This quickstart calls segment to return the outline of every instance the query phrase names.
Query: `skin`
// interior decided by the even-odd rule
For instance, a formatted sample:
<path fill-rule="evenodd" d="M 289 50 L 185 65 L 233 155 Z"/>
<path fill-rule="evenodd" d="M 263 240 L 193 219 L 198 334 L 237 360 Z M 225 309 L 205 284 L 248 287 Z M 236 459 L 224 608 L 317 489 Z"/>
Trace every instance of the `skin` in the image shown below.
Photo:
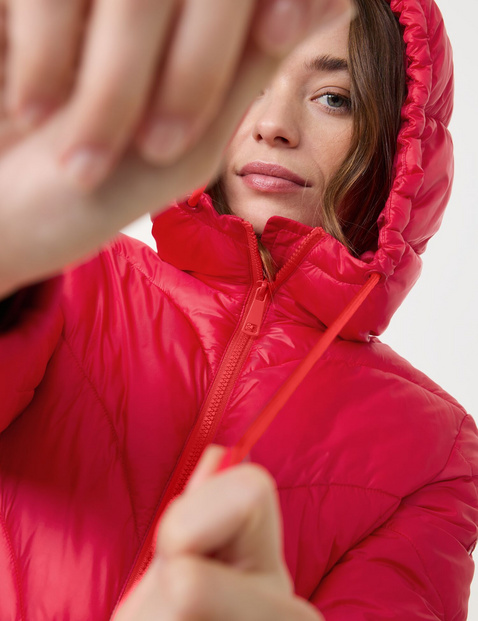
<path fill-rule="evenodd" d="M 215 471 L 224 453 L 224 447 L 211 445 L 204 453 L 183 495 L 169 506 L 162 518 L 158 532 L 156 556 L 140 584 L 127 598 L 115 617 L 115 621 L 225 621 L 324 621 L 322 616 L 311 604 L 293 594 L 293 584 L 282 557 L 282 540 L 280 511 L 274 479 L 265 470 L 253 464 L 242 464 L 215 475 Z"/>
<path fill-rule="evenodd" d="M 88 23 L 81 20 L 83 1 L 77 0 L 62 4 L 60 13 L 54 3 L 39 3 L 35 0 L 0 0 L 0 39 L 9 43 L 0 47 L 0 68 L 6 72 L 6 83 L 0 82 L 0 94 L 8 103 L 6 114 L 0 116 L 0 298 L 10 295 L 18 288 L 51 276 L 94 253 L 119 230 L 148 211 L 156 212 L 210 180 L 219 171 L 223 150 L 252 99 L 267 85 L 283 56 L 318 27 L 339 19 L 350 20 L 351 0 L 293 0 L 294 11 L 299 10 L 299 18 L 291 19 L 290 9 L 284 10 L 283 0 L 255 0 L 252 22 L 236 15 L 239 6 L 246 12 L 246 3 L 216 1 L 218 14 L 222 16 L 216 29 L 221 32 L 232 26 L 242 32 L 241 42 L 230 36 L 228 43 L 234 48 L 225 53 L 222 38 L 209 36 L 208 15 L 217 13 L 202 11 L 202 18 L 193 20 L 190 12 L 176 13 L 175 32 L 167 39 L 142 23 L 131 29 L 131 20 L 150 16 L 144 23 L 161 22 L 166 33 L 171 27 L 171 15 L 163 16 L 155 0 L 143 0 L 142 11 L 132 17 L 132 0 L 96 0 Z M 171 156 L 172 142 L 163 140 L 167 163 L 159 167 L 138 146 L 137 129 L 153 115 L 161 115 L 162 83 L 172 84 L 167 95 L 181 116 L 189 105 L 188 117 L 195 129 L 187 132 L 187 142 Z M 18 123 L 26 106 L 49 100 L 53 101 L 32 124 Z M 204 64 L 210 58 L 219 58 L 229 57 L 225 71 L 204 72 Z M 77 43 L 71 26 L 90 33 L 74 55 L 67 47 Z M 203 104 L 208 98 L 190 95 L 199 83 L 214 94 L 213 103 Z M 187 0 L 189 10 L 204 0 Z M 75 65 L 65 59 L 73 57 L 82 60 Z M 60 55 L 55 42 L 63 41 Z M 158 48 L 151 61 L 151 48 Z M 176 9 L 186 3 L 176 1 Z"/>
<path fill-rule="evenodd" d="M 94 252 L 128 223 L 151 209 L 156 211 L 211 178 L 219 169 L 223 150 L 253 97 L 265 86 L 276 70 L 279 59 L 316 26 L 340 15 L 349 20 L 350 3 L 342 0 L 294 0 L 294 6 L 303 6 L 302 18 L 294 21 L 271 0 L 253 2 L 254 19 L 241 21 L 242 42 L 230 37 L 232 48 L 226 71 L 204 75 L 204 61 L 223 56 L 222 39 L 208 36 L 207 20 L 192 20 L 194 0 L 184 3 L 144 1 L 141 12 L 132 15 L 133 3 L 123 0 L 97 0 L 88 28 L 82 63 L 75 63 L 76 54 L 67 46 L 78 41 L 75 28 L 84 27 L 83 11 L 87 2 L 52 3 L 39 3 L 35 0 L 0 0 L 0 15 L 9 12 L 9 52 L 0 59 L 8 67 L 6 89 L 7 113 L 0 120 L 0 298 L 49 276 Z M 237 466 L 213 476 L 224 449 L 215 447 L 207 451 L 185 493 L 168 508 L 159 528 L 157 555 L 141 583 L 118 612 L 119 621 L 243 620 L 320 621 L 320 612 L 294 594 L 292 582 L 283 558 L 280 512 L 274 479 L 262 468 L 251 464 Z M 190 120 L 186 139 L 179 150 L 166 140 L 163 152 L 145 152 L 136 130 L 140 120 L 162 115 L 169 106 Z M 63 153 L 81 149 L 99 146 L 108 154 L 108 164 L 94 176 L 72 174 Z M 251 11 L 250 3 L 216 1 L 216 8 L 223 20 L 216 30 L 238 25 L 237 7 Z M 177 35 L 166 42 L 164 36 L 171 24 L 171 14 L 158 16 L 159 7 L 186 4 L 191 11 L 180 14 Z M 204 86 L 214 94 L 213 104 L 201 107 L 202 97 L 189 97 L 192 88 Z M 124 46 L 123 34 L 133 19 L 144 19 Z M 21 114 L 32 104 L 40 107 L 40 115 L 25 121 Z M 161 33 L 151 31 L 152 15 L 161 25 Z M 152 55 L 151 50 L 166 46 L 171 53 Z M 167 58 L 158 77 L 155 61 Z M 287 160 L 288 166 L 304 163 L 305 159 Z M 0 34 L 5 39 L 5 20 L 0 20 Z M 159 85 L 172 84 L 166 95 Z M 311 179 L 318 183 L 321 177 L 310 171 Z M 181 64 L 182 48 L 188 64 Z M 144 76 L 142 61 L 150 70 Z M 80 86 L 69 92 L 71 82 Z M 108 40 L 106 47 L 94 43 Z"/>
<path fill-rule="evenodd" d="M 261 96 L 253 103 L 227 149 L 222 180 L 226 199 L 233 212 L 252 223 L 257 233 L 261 234 L 268 219 L 274 215 L 284 216 L 311 226 L 320 226 L 320 203 L 322 194 L 328 182 L 336 172 L 347 155 L 352 140 L 353 120 L 350 105 L 351 80 L 347 69 L 334 70 L 305 67 L 316 57 L 327 56 L 348 60 L 349 23 L 324 30 L 309 38 L 286 59 L 272 82 Z M 297 184 L 275 187 L 272 179 L 239 174 L 245 165 L 257 161 L 281 165 L 306 180 L 308 188 Z"/>
<path fill-rule="evenodd" d="M 273 619 L 279 621 L 302 620 L 318 621 L 323 618 L 315 608 L 294 595 L 293 583 L 283 559 L 280 513 L 274 481 L 264 469 L 248 463 L 214 475 L 214 469 L 223 453 L 222 447 L 211 447 L 205 454 L 182 497 L 171 505 L 162 519 L 158 532 L 157 555 L 143 581 L 122 607 L 116 621 L 128 621 L 134 619 L 195 619 L 245 621 Z M 311 225 L 317 222 L 317 202 L 327 183 L 345 158 L 351 142 L 353 123 L 349 102 L 351 85 L 348 70 L 326 70 L 306 67 L 315 57 L 326 56 L 347 60 L 349 24 L 345 23 L 314 35 L 292 53 L 283 63 L 272 82 L 252 105 L 229 144 L 224 161 L 223 184 L 229 204 L 234 213 L 252 222 L 257 233 L 261 233 L 269 216 L 282 215 Z M 310 187 L 294 187 L 257 176 L 248 184 L 238 172 L 253 160 L 283 165 L 308 181 Z"/>
<path fill-rule="evenodd" d="M 24 128 L 32 128 L 67 102 L 72 106 L 70 131 L 66 133 L 60 146 L 60 162 L 74 184 L 89 189 L 96 187 L 110 174 L 133 140 L 145 161 L 164 165 L 176 162 L 196 144 L 219 113 L 231 87 L 244 54 L 259 50 L 270 58 L 281 59 L 319 23 L 325 23 L 350 10 L 350 0 L 166 0 L 71 0 L 67 2 L 39 2 L 35 0 L 0 0 L 0 41 L 8 39 L 7 54 L 0 44 L 0 65 L 4 65 L 6 74 L 5 101 L 7 112 Z M 4 37 L 5 21 L 8 31 Z"/>

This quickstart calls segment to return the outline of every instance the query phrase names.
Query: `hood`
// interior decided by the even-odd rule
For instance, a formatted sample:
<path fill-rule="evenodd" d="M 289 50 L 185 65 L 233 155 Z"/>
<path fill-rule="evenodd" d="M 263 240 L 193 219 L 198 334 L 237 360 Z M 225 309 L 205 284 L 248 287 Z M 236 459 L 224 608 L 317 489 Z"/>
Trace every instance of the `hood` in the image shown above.
<path fill-rule="evenodd" d="M 438 230 L 450 195 L 453 175 L 453 149 L 451 137 L 447 129 L 453 106 L 453 77 L 452 52 L 440 11 L 433 0 L 391 0 L 390 5 L 403 27 L 405 44 L 408 94 L 402 110 L 402 120 L 394 166 L 394 181 L 389 197 L 378 219 L 379 231 L 378 249 L 354 258 L 343 245 L 328 234 L 318 236 L 317 242 L 304 259 L 307 263 L 306 286 L 299 303 L 324 325 L 329 326 L 361 288 L 372 273 L 378 272 L 382 279 L 340 333 L 341 338 L 366 341 L 372 336 L 381 334 L 387 327 L 393 315 L 419 277 L 422 263 L 420 256 L 426 248 L 428 241 Z M 250 272 L 247 266 L 241 269 L 238 247 L 244 245 L 244 235 L 239 230 L 248 224 L 234 216 L 217 216 L 207 196 L 202 196 L 193 220 L 189 217 L 192 209 L 185 204 L 179 204 L 155 218 L 153 230 L 161 257 L 183 269 L 197 273 L 202 271 L 210 276 L 245 279 Z M 279 265 L 283 264 L 311 232 L 311 227 L 277 216 L 268 221 L 261 239 Z M 221 262 L 215 252 L 220 238 L 226 249 L 221 251 Z"/>

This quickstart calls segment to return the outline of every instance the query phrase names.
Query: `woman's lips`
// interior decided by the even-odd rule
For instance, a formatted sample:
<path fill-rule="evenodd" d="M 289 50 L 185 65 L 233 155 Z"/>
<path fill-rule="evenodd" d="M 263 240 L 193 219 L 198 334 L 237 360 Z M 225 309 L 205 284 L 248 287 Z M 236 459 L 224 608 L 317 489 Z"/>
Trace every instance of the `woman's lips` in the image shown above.
<path fill-rule="evenodd" d="M 288 169 L 278 165 L 261 162 L 253 162 L 246 165 L 240 170 L 238 174 L 243 180 L 246 185 L 250 188 L 264 192 L 295 192 L 311 186 L 303 178 Z"/>

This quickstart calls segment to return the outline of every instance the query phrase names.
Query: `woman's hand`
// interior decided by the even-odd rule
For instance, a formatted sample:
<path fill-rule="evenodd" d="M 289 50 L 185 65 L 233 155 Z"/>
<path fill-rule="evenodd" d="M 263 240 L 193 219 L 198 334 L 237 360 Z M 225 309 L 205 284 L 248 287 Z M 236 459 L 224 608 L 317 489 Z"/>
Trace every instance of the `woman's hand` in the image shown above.
<path fill-rule="evenodd" d="M 158 211 L 210 180 L 219 168 L 222 152 L 254 93 L 262 87 L 272 70 L 270 57 L 258 52 L 251 52 L 242 62 L 235 77 L 234 83 L 219 114 L 208 129 L 207 139 L 199 142 L 177 161 L 167 166 L 157 167 L 147 162 L 132 148 L 128 149 L 106 180 L 94 191 L 83 192 L 74 185 L 58 164 L 59 148 L 71 131 L 71 116 L 69 107 L 60 110 L 33 132 L 22 134 L 8 119 L 0 123 L 0 298 L 14 292 L 18 288 L 51 276 L 63 268 L 95 252 L 125 226 L 145 213 Z"/>
<path fill-rule="evenodd" d="M 224 452 L 223 447 L 212 446 L 205 453 L 183 495 L 170 505 L 163 516 L 159 527 L 156 556 L 143 579 L 121 607 L 114 621 L 179 621 L 183 620 L 232 621 L 319 621 L 323 618 L 311 604 L 293 594 L 293 584 L 282 556 L 282 532 L 279 505 L 274 481 L 264 469 L 253 465 L 241 465 L 213 475 Z"/>
<path fill-rule="evenodd" d="M 312 15 L 309 25 L 283 19 L 288 11 L 280 9 L 284 0 L 253 0 L 250 22 L 243 15 L 229 43 L 224 41 L 213 10 L 194 23 L 189 12 L 203 4 L 206 0 L 89 0 L 70 0 L 53 16 L 49 14 L 58 8 L 58 2 L 31 0 L 0 0 L 0 60 L 4 60 L 6 99 L 19 114 L 33 102 L 46 101 L 50 92 L 64 93 L 71 81 L 67 76 L 76 68 L 72 58 L 78 57 L 79 77 L 64 107 L 46 107 L 50 115 L 29 132 L 7 115 L 0 119 L 0 299 L 19 288 L 55 274 L 63 268 L 93 253 L 125 226 L 148 211 L 157 211 L 212 179 L 219 169 L 222 152 L 250 102 L 272 77 L 282 54 L 298 40 L 333 15 L 346 13 L 351 0 L 293 0 L 294 5 L 305 5 L 305 15 Z M 177 105 L 176 112 L 189 117 L 188 142 L 159 168 L 141 141 L 148 118 Z M 78 44 L 71 25 L 84 17 L 86 4 L 92 4 L 83 54 L 68 52 L 68 45 Z M 219 17 L 231 29 L 231 15 L 251 2 L 207 0 L 215 4 Z M 162 25 L 163 32 L 156 60 L 137 54 L 146 44 L 153 48 L 157 31 L 152 32 L 149 21 Z M 171 4 L 176 8 L 175 28 L 161 7 Z M 55 48 L 58 37 L 67 46 L 62 54 Z M 216 58 L 213 72 L 205 65 Z M 210 35 L 210 19 L 217 37 Z M 225 54 L 222 44 L 232 45 Z M 135 82 L 141 74 L 142 88 Z M 77 154 L 71 161 L 65 154 Z M 171 98 L 165 109 L 165 98 Z"/>
<path fill-rule="evenodd" d="M 0 0 L 6 15 L 6 47 L 4 58 L 6 77 L 6 109 L 20 121 L 23 128 L 30 128 L 67 102 L 70 108 L 70 130 L 58 144 L 60 161 L 74 182 L 84 189 L 96 187 L 106 178 L 133 140 L 144 158 L 151 163 L 165 165 L 176 161 L 196 144 L 222 109 L 244 56 L 254 50 L 278 61 L 311 30 L 311 25 L 327 21 L 349 6 L 349 0 L 167 0 L 74 0 L 62 1 Z"/>

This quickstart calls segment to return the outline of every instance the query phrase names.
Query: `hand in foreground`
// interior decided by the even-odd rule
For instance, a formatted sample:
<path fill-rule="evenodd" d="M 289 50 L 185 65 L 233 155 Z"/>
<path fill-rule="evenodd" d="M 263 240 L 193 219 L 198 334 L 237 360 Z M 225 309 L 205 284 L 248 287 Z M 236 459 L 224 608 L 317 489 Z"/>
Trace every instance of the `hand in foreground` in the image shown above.
<path fill-rule="evenodd" d="M 25 132 L 8 116 L 0 118 L 0 299 L 20 288 L 50 276 L 95 252 L 122 228 L 148 211 L 156 212 L 212 179 L 220 167 L 222 152 L 250 102 L 270 80 L 283 53 L 333 15 L 346 14 L 351 0 L 293 0 L 314 18 L 309 23 L 289 30 L 283 16 L 276 22 L 274 16 L 285 0 L 250 0 L 246 5 L 255 8 L 250 21 L 242 17 L 240 23 L 229 20 L 243 4 L 230 0 L 208 0 L 208 5 L 216 1 L 218 12 L 204 10 L 197 21 L 189 13 L 207 0 L 143 0 L 88 0 L 94 8 L 85 45 L 84 60 L 79 65 L 79 79 L 69 100 L 32 131 Z M 59 5 L 35 0 L 0 0 L 0 65 L 5 60 L 7 97 L 40 98 L 36 74 L 44 76 L 40 91 L 67 70 L 47 72 L 52 62 L 60 58 L 47 46 L 42 56 L 40 41 L 26 37 L 35 28 L 35 37 L 52 45 L 64 15 L 75 5 L 77 12 L 69 16 L 74 22 L 86 0 L 68 1 L 50 22 L 45 17 Z M 168 111 L 187 116 L 183 106 L 190 106 L 191 123 L 186 145 L 159 167 L 137 145 L 149 114 L 162 116 L 163 97 L 169 98 Z M 168 29 L 172 22 L 157 11 L 165 4 L 184 7 L 167 39 L 171 51 L 159 59 L 159 78 L 156 65 L 150 58 L 146 78 L 142 62 L 147 58 L 135 53 L 152 36 L 146 16 Z M 234 48 L 224 57 L 221 19 L 237 33 L 227 41 Z M 14 32 L 3 46 L 6 8 L 10 18 L 6 23 Z M 66 173 L 68 153 L 74 157 L 72 176 Z M 143 86 L 138 90 L 136 70 L 142 76 Z M 107 154 L 106 163 L 94 158 Z M 15 75 L 27 72 L 15 83 Z M 168 138 L 159 142 L 171 146 Z M 208 66 L 210 56 L 216 63 Z M 65 59 L 74 57 L 65 51 Z M 238 29 L 243 33 L 236 41 Z M 139 92 L 144 100 L 138 103 Z"/>
<path fill-rule="evenodd" d="M 141 582 L 127 598 L 116 616 L 114 621 L 200 621 L 323 621 L 323 617 L 311 604 L 293 594 L 293 584 L 282 556 L 282 532 L 279 506 L 274 481 L 264 469 L 254 465 L 240 465 L 214 475 L 224 452 L 223 447 L 213 446 L 207 449 L 184 493 L 169 506 L 162 518 L 159 529 L 156 556 Z"/>
<path fill-rule="evenodd" d="M 21 122 L 24 128 L 31 128 L 67 101 L 70 107 L 69 130 L 58 145 L 60 161 L 74 183 L 85 189 L 96 187 L 107 177 L 133 140 L 143 157 L 151 163 L 165 165 L 176 161 L 195 145 L 221 110 L 244 57 L 254 49 L 272 59 L 281 60 L 315 26 L 326 23 L 349 8 L 350 0 L 71 0 L 65 2 L 40 2 L 36 0 L 0 0 L 0 9 L 4 14 L 4 46 L 0 44 L 0 63 L 5 65 L 7 111 Z"/>

